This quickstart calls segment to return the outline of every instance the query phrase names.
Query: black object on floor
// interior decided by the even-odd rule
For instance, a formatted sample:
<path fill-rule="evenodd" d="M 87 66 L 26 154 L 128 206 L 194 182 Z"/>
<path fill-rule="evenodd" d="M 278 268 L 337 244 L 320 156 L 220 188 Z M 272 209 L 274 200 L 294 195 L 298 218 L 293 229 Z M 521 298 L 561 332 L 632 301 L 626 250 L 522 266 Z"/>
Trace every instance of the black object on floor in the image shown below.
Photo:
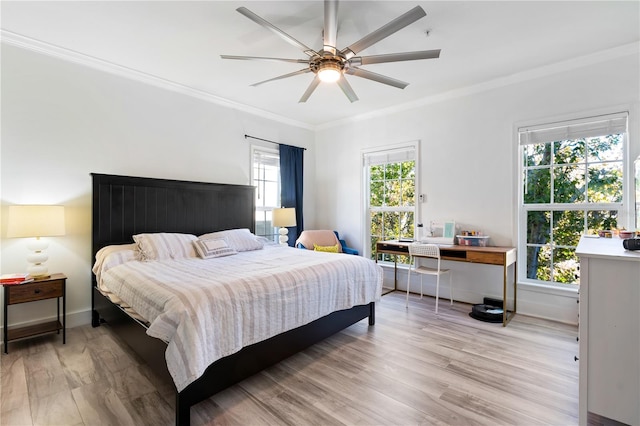
<path fill-rule="evenodd" d="M 482 321 L 486 322 L 495 323 L 501 323 L 503 320 L 503 310 L 502 306 L 497 306 L 485 304 L 476 304 L 472 306 L 472 311 L 468 314 L 473 318 Z"/>

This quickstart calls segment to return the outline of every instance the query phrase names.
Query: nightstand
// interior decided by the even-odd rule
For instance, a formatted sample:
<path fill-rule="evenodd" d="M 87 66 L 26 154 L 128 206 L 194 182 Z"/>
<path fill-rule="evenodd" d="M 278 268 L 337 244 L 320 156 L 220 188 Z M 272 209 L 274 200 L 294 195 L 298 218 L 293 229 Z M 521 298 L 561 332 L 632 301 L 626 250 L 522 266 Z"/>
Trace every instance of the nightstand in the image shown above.
<path fill-rule="evenodd" d="M 66 299 L 65 295 L 66 289 L 66 281 L 67 277 L 64 274 L 56 273 L 47 278 L 37 279 L 29 283 L 17 285 L 4 285 L 4 352 L 8 354 L 8 342 L 15 340 L 47 333 L 56 332 L 59 334 L 62 329 L 63 343 L 66 344 Z M 57 320 L 8 330 L 8 306 L 25 303 L 56 298 L 57 312 Z M 62 298 L 62 323 L 60 316 L 60 298 Z"/>

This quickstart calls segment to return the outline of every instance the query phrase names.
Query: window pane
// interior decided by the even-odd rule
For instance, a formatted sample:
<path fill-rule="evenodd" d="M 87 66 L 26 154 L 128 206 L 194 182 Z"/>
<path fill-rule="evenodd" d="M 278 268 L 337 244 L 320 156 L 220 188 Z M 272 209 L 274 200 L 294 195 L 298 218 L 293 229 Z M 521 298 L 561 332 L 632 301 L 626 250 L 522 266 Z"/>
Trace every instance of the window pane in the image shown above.
<path fill-rule="evenodd" d="M 371 259 L 374 260 L 376 259 L 376 245 L 379 240 L 380 242 L 380 240 L 379 236 L 375 235 L 371 235 L 370 242 L 370 247 Z M 378 256 L 378 260 L 384 260 L 379 257 Z"/>
<path fill-rule="evenodd" d="M 383 212 L 371 213 L 371 223 L 370 234 L 372 239 L 376 238 L 377 239 L 382 239 L 383 235 Z"/>
<path fill-rule="evenodd" d="M 551 227 L 550 223 L 551 213 L 550 211 L 529 211 L 527 214 L 527 244 L 547 244 L 550 240 L 550 235 Z"/>
<path fill-rule="evenodd" d="M 370 184 L 370 200 L 369 202 L 371 207 L 378 207 L 383 206 L 384 198 L 384 181 L 372 181 Z"/>
<path fill-rule="evenodd" d="M 554 203 L 580 203 L 585 201 L 585 185 L 586 181 L 584 173 L 584 168 L 575 166 L 564 166 L 560 167 L 554 167 Z"/>
<path fill-rule="evenodd" d="M 525 145 L 523 148 L 523 154 L 524 156 L 523 163 L 526 167 L 551 165 L 551 144 L 547 143 L 543 143 L 541 144 L 537 144 Z"/>
<path fill-rule="evenodd" d="M 401 174 L 401 163 L 392 163 L 390 164 L 386 164 L 385 169 L 385 179 L 387 180 L 396 179 L 400 178 Z"/>
<path fill-rule="evenodd" d="M 587 138 L 586 144 L 588 151 L 588 161 L 591 163 L 602 161 L 623 160 L 623 134 L 614 134 L 616 135 L 611 135 L 599 137 Z"/>
<path fill-rule="evenodd" d="M 415 178 L 415 162 L 413 161 L 407 161 L 409 162 L 404 162 L 401 164 L 402 168 L 402 178 L 414 180 Z"/>
<path fill-rule="evenodd" d="M 536 279 L 545 281 L 549 281 L 551 276 L 550 271 L 550 248 L 547 246 L 531 246 L 527 248 L 527 278 L 532 279 Z"/>
<path fill-rule="evenodd" d="M 400 181 L 397 180 L 385 181 L 385 205 L 391 207 L 396 207 L 401 205 L 401 192 Z"/>
<path fill-rule="evenodd" d="M 264 201 L 265 206 L 275 207 L 279 207 L 279 189 L 278 191 L 279 186 L 277 182 L 265 182 Z"/>
<path fill-rule="evenodd" d="M 576 246 L 584 229 L 584 211 L 569 211 L 557 212 L 553 212 L 553 238 L 555 246 Z"/>
<path fill-rule="evenodd" d="M 384 212 L 383 215 L 383 224 L 384 240 L 393 240 L 398 238 L 400 229 L 399 222 L 399 217 L 398 213 L 394 212 Z"/>
<path fill-rule="evenodd" d="M 571 284 L 575 284 L 579 282 L 579 262 L 577 257 L 575 254 L 575 249 L 563 248 L 556 248 L 553 253 L 553 281 L 560 283 Z"/>
<path fill-rule="evenodd" d="M 595 234 L 599 230 L 608 230 L 616 228 L 617 224 L 618 211 L 587 211 L 587 226 L 589 233 Z"/>
<path fill-rule="evenodd" d="M 585 159 L 585 139 L 578 139 L 576 140 L 567 140 L 554 142 L 554 164 L 565 164 L 584 163 Z"/>
<path fill-rule="evenodd" d="M 372 181 L 375 180 L 383 180 L 384 178 L 384 165 L 377 165 L 375 166 L 371 166 L 370 169 L 370 178 Z"/>
<path fill-rule="evenodd" d="M 545 204 L 551 202 L 550 183 L 550 169 L 546 168 L 542 169 L 533 169 L 525 171 L 524 194 L 524 204 L 536 204 L 540 203 Z"/>
<path fill-rule="evenodd" d="M 415 180 L 402 180 L 402 206 L 411 206 L 415 205 Z"/>
<path fill-rule="evenodd" d="M 403 212 L 399 214 L 399 221 L 400 231 L 399 238 L 414 238 L 414 212 Z"/>
<path fill-rule="evenodd" d="M 609 163 L 602 163 L 589 166 L 589 181 L 588 192 L 589 202 L 594 203 L 608 203 L 621 202 L 623 193 L 623 174 L 621 162 L 613 162 Z"/>

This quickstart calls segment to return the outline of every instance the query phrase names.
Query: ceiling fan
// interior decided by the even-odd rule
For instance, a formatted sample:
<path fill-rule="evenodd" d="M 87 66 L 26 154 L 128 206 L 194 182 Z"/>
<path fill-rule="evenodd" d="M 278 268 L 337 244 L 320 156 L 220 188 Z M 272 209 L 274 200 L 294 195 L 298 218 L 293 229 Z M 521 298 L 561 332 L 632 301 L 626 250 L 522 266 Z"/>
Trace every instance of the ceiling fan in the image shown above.
<path fill-rule="evenodd" d="M 345 77 L 345 73 L 403 89 L 408 85 L 408 83 L 360 68 L 363 65 L 425 59 L 439 58 L 440 49 L 433 50 L 386 54 L 367 56 L 356 56 L 362 51 L 385 38 L 425 16 L 425 12 L 421 7 L 417 6 L 354 43 L 341 50 L 337 50 L 337 22 L 338 0 L 324 0 L 324 17 L 323 48 L 319 51 L 313 50 L 259 16 L 244 7 L 236 9 L 241 14 L 274 33 L 301 50 L 310 58 L 306 59 L 291 59 L 266 57 L 221 55 L 223 59 L 270 61 L 297 63 L 307 65 L 303 69 L 250 85 L 256 86 L 269 82 L 311 72 L 316 75 L 298 102 L 306 102 L 314 91 L 321 81 L 330 82 L 336 82 L 350 101 L 354 102 L 359 99 Z"/>

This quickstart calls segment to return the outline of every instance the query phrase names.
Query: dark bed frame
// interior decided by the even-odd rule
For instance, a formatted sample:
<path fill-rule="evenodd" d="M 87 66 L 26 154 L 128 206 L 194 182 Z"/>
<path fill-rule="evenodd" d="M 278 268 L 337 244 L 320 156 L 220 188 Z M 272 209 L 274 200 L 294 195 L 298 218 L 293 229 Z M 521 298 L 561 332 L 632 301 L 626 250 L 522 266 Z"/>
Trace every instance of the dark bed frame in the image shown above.
<path fill-rule="evenodd" d="M 132 236 L 139 233 L 168 232 L 188 233 L 197 235 L 225 229 L 247 228 L 254 232 L 255 204 L 255 188 L 251 186 L 182 181 L 100 174 L 92 173 L 92 262 L 99 249 L 108 245 L 133 243 Z M 190 424 L 190 407 L 224 389 L 318 342 L 367 317 L 370 326 L 375 324 L 375 306 L 373 302 L 333 313 L 308 324 L 247 347 L 210 365 L 202 376 L 176 395 L 176 425 Z M 105 322 L 161 377 L 173 383 L 165 362 L 166 342 L 146 335 L 146 327 L 131 317 L 101 294 L 96 287 L 96 278 L 92 274 L 92 325 L 96 327 Z"/>

